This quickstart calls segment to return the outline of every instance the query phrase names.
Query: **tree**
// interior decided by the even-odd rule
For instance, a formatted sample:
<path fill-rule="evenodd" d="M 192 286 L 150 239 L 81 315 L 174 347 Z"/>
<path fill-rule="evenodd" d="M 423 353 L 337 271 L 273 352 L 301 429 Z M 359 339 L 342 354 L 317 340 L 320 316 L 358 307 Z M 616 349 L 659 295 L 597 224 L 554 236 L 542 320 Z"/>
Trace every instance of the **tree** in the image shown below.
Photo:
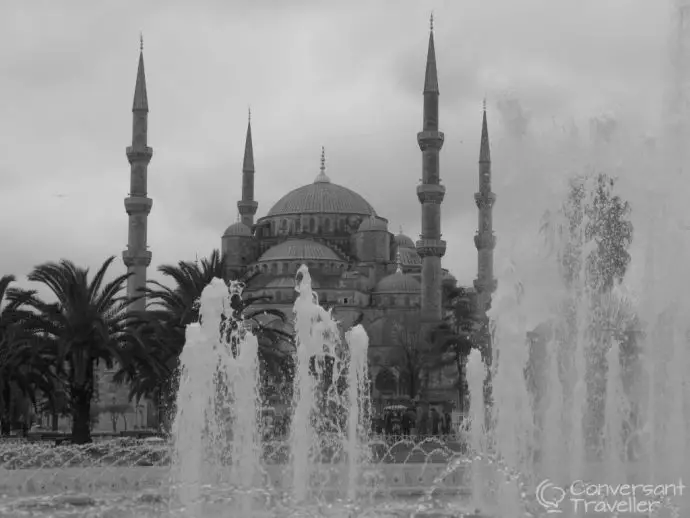
<path fill-rule="evenodd" d="M 11 285 L 16 279 L 11 274 L 0 277 L 0 435 L 10 435 L 12 421 L 16 420 L 18 407 L 27 405 L 17 405 L 23 399 L 27 399 L 35 405 L 37 392 L 49 390 L 53 376 L 45 357 L 40 350 L 34 347 L 34 339 L 29 329 L 23 324 L 31 314 L 22 307 L 21 302 L 13 299 Z"/>
<path fill-rule="evenodd" d="M 565 385 L 567 395 L 575 381 L 572 368 L 575 345 L 579 333 L 584 329 L 587 342 L 585 354 L 586 360 L 587 405 L 589 416 L 586 432 L 588 445 L 596 450 L 599 445 L 603 420 L 607 365 L 606 354 L 613 338 L 628 336 L 627 342 L 621 346 L 623 357 L 620 364 L 629 368 L 633 356 L 637 355 L 632 337 L 633 328 L 637 326 L 637 319 L 631 306 L 611 290 L 623 279 L 630 261 L 629 247 L 633 238 L 633 226 L 630 220 L 630 205 L 615 193 L 615 180 L 604 173 L 589 174 L 571 178 L 568 195 L 555 217 L 547 213 L 543 221 L 542 230 L 558 259 L 561 273 L 569 295 L 562 308 L 564 325 L 556 333 L 561 343 L 561 367 L 563 374 L 572 373 Z M 587 314 L 580 314 L 584 303 L 588 309 Z"/>
<path fill-rule="evenodd" d="M 417 317 L 403 317 L 395 320 L 392 325 L 393 338 L 395 350 L 391 363 L 398 368 L 401 377 L 405 382 L 407 395 L 412 399 L 421 395 L 422 389 L 426 386 L 430 369 L 438 363 L 437 353 L 432 344 L 426 328 Z"/>
<path fill-rule="evenodd" d="M 622 280 L 630 262 L 630 255 L 628 250 L 633 238 L 633 228 L 630 218 L 630 204 L 614 194 L 615 180 L 604 173 L 593 175 L 580 175 L 571 179 L 567 198 L 554 218 L 548 211 L 543 219 L 541 231 L 546 237 L 551 249 L 556 251 L 564 280 L 568 287 L 572 287 L 580 281 L 591 291 L 600 293 L 610 291 L 614 284 Z"/>
<path fill-rule="evenodd" d="M 13 297 L 16 302 L 27 306 L 33 312 L 23 321 L 36 343 L 35 348 L 50 356 L 56 374 L 63 383 L 65 391 L 69 395 L 72 414 L 72 440 L 76 445 L 91 442 L 91 408 L 95 387 L 95 366 L 102 361 L 111 369 L 115 362 L 121 366 L 128 366 L 126 354 L 132 336 L 128 331 L 127 313 L 128 299 L 122 294 L 128 275 L 120 275 L 110 282 L 105 284 L 105 277 L 115 257 L 111 255 L 89 281 L 89 268 L 80 268 L 70 261 L 64 259 L 57 263 L 51 262 L 36 266 L 28 276 L 30 281 L 42 284 L 52 292 L 57 302 L 45 302 L 33 291 L 18 290 Z"/>
<path fill-rule="evenodd" d="M 484 354 L 485 341 L 475 339 L 481 335 L 482 324 L 477 317 L 477 312 L 473 311 L 475 302 L 469 292 L 464 287 L 454 287 L 448 289 L 446 293 L 446 305 L 451 308 L 447 313 L 442 323 L 432 332 L 432 339 L 436 352 L 435 356 L 441 368 L 451 364 L 455 366 L 457 373 L 457 387 L 460 404 L 464 408 L 467 392 L 465 367 L 467 358 L 472 348 L 478 349 Z"/>
<path fill-rule="evenodd" d="M 145 291 L 148 301 L 148 308 L 144 314 L 138 315 L 132 325 L 137 344 L 131 344 L 133 369 L 119 371 L 114 378 L 119 382 L 129 381 L 132 385 L 130 398 L 154 395 L 159 406 L 159 422 L 165 421 L 164 416 L 172 410 L 177 389 L 179 369 L 179 357 L 184 346 L 186 325 L 199 321 L 199 301 L 204 288 L 215 278 L 223 278 L 224 262 L 218 250 L 213 250 L 209 257 L 194 262 L 181 261 L 176 265 L 162 265 L 157 270 L 172 282 L 172 287 L 152 279 Z M 283 313 L 273 309 L 256 309 L 257 305 L 270 301 L 271 297 L 253 297 L 244 292 L 242 296 L 232 297 L 231 304 L 234 319 L 243 317 L 258 339 L 261 364 L 265 371 L 277 374 L 290 369 L 292 356 L 276 346 L 282 342 L 292 343 L 291 335 L 281 330 L 280 326 L 285 320 Z M 236 279 L 246 285 L 252 281 L 253 275 Z M 232 332 L 229 326 L 225 331 Z"/>

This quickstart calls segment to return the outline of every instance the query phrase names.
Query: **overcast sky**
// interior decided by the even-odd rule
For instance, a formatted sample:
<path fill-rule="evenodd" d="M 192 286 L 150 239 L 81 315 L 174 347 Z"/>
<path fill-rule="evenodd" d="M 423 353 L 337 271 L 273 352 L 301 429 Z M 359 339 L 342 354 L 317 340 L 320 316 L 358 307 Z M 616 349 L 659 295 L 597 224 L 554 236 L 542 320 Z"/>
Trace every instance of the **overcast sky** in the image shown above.
<path fill-rule="evenodd" d="M 448 190 L 443 207 L 443 233 L 449 244 L 444 263 L 463 283 L 471 283 L 477 269 L 473 237 L 477 224 L 475 201 L 482 98 L 487 96 L 494 161 L 495 230 L 500 242 L 516 242 L 522 227 L 537 228 L 537 215 L 551 202 L 551 180 L 561 174 L 556 143 L 548 130 L 605 113 L 625 114 L 633 133 L 642 134 L 658 125 L 664 82 L 670 0 L 586 0 L 340 1 L 113 1 L 29 2 L 5 0 L 0 8 L 0 247 L 0 272 L 23 276 L 36 264 L 65 257 L 85 266 L 100 264 L 108 255 L 118 255 L 117 269 L 124 269 L 119 255 L 127 242 L 127 219 L 122 200 L 128 194 L 130 172 L 124 150 L 131 140 L 131 109 L 138 55 L 139 31 L 143 31 L 149 106 L 149 144 L 155 152 L 149 168 L 149 196 L 154 200 L 148 231 L 154 266 L 205 255 L 219 246 L 222 232 L 236 217 L 248 106 L 252 108 L 258 218 L 288 191 L 312 181 L 318 172 L 321 145 L 326 147 L 327 173 L 333 181 L 362 193 L 396 233 L 400 225 L 415 240 L 420 231 L 420 210 L 415 191 L 421 172 L 421 155 L 415 140 L 422 121 L 422 90 L 430 13 L 433 9 L 440 90 L 440 125 L 446 136 L 441 158 L 441 176 Z M 511 98 L 518 101 L 535 131 L 528 152 L 512 143 L 505 120 Z"/>

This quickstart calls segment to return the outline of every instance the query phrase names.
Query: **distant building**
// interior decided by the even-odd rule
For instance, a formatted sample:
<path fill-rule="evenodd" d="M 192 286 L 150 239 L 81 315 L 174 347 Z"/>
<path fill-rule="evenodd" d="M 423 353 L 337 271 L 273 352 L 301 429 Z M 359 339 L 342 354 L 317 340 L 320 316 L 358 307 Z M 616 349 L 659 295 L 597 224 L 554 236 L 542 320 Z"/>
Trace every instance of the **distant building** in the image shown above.
<path fill-rule="evenodd" d="M 421 236 L 416 242 L 402 233 L 395 235 L 389 231 L 388 222 L 357 192 L 332 182 L 326 172 L 326 157 L 322 148 L 320 170 L 312 183 L 296 188 L 277 201 L 264 216 L 255 221 L 258 208 L 254 186 L 255 168 L 250 118 L 248 123 L 242 172 L 242 196 L 238 203 L 239 218 L 223 232 L 221 248 L 226 262 L 226 280 L 252 271 L 258 274 L 247 288 L 250 293 L 272 296 L 271 306 L 283 310 L 289 318 L 296 295 L 294 288 L 296 271 L 303 263 L 308 266 L 321 303 L 332 307 L 337 319 L 346 327 L 359 318 L 370 336 L 370 369 L 374 399 L 391 398 L 406 393 L 400 369 L 394 360 L 397 344 L 393 324 L 403 319 L 420 322 L 429 329 L 444 319 L 443 286 L 455 286 L 457 281 L 440 263 L 447 249 L 441 233 L 441 206 L 446 194 L 440 178 L 439 154 L 444 142 L 444 135 L 439 129 L 439 93 L 433 27 L 429 39 L 423 93 L 423 127 L 416 137 L 422 153 L 422 180 L 416 189 L 421 208 Z M 130 290 L 132 296 L 145 285 L 147 268 L 151 257 L 146 245 L 146 218 L 152 204 L 146 193 L 146 168 L 153 152 L 146 145 L 146 122 L 147 106 L 143 62 L 141 57 L 135 92 L 133 146 L 127 150 L 132 168 L 132 191 L 126 205 L 130 220 L 130 236 L 128 249 L 123 256 L 128 268 L 135 273 Z M 493 251 L 495 244 L 492 221 L 492 208 L 496 197 L 491 191 L 491 167 L 488 132 L 484 110 L 479 167 L 479 191 L 475 195 L 479 216 L 479 228 L 474 239 L 478 254 L 478 274 L 471 291 L 479 314 L 484 316 L 495 282 L 493 275 Z M 455 380 L 447 372 L 431 376 L 427 399 L 456 399 Z M 454 203 L 463 203 L 462 197 L 454 196 Z"/>

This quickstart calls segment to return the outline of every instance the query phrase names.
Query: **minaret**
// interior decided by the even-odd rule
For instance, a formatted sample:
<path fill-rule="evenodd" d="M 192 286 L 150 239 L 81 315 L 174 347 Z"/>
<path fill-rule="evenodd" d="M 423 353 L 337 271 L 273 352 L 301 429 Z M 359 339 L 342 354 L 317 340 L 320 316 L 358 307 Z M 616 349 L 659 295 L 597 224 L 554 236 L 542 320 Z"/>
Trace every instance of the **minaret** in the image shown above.
<path fill-rule="evenodd" d="M 446 242 L 441 239 L 441 206 L 445 193 L 445 187 L 440 185 L 439 156 L 444 140 L 444 134 L 438 130 L 439 124 L 439 93 L 433 33 L 433 13 L 430 22 L 430 30 L 424 87 L 423 130 L 417 134 L 417 140 L 422 153 L 423 164 L 422 169 L 422 184 L 417 186 L 417 195 L 422 207 L 422 232 L 420 238 L 416 243 L 417 252 L 422 258 L 422 279 L 421 320 L 426 323 L 440 322 L 442 318 L 442 278 L 441 259 L 446 250 Z"/>
<path fill-rule="evenodd" d="M 254 199 L 254 164 L 253 149 L 251 127 L 251 111 L 249 111 L 248 118 L 248 123 L 246 136 L 244 157 L 242 171 L 242 198 L 237 204 L 238 209 L 241 216 L 241 221 L 251 229 L 254 222 L 254 216 L 257 212 L 258 204 Z"/>
<path fill-rule="evenodd" d="M 482 128 L 479 159 L 479 192 L 475 192 L 475 199 L 478 209 L 478 230 L 474 239 L 478 254 L 478 271 L 477 278 L 474 282 L 474 286 L 477 292 L 477 307 L 480 315 L 484 317 L 489 305 L 491 295 L 496 288 L 496 280 L 493 275 L 493 253 L 496 241 L 493 231 L 492 218 L 492 210 L 496 197 L 491 190 L 491 162 L 486 110 L 486 102 L 484 102 Z"/>
<path fill-rule="evenodd" d="M 126 148 L 126 155 L 131 167 L 129 196 L 124 201 L 126 211 L 129 217 L 128 242 L 127 249 L 123 251 L 123 261 L 131 275 L 128 279 L 127 290 L 128 297 L 132 298 L 142 294 L 142 290 L 146 286 L 147 268 L 151 262 L 152 255 L 147 246 L 147 219 L 152 207 L 152 201 L 147 195 L 147 169 L 153 153 L 152 148 L 147 146 L 147 133 L 148 107 L 143 54 L 143 38 L 140 38 L 140 52 L 133 103 L 133 122 L 132 145 Z M 131 310 L 135 311 L 144 310 L 146 301 L 142 298 L 131 305 Z"/>

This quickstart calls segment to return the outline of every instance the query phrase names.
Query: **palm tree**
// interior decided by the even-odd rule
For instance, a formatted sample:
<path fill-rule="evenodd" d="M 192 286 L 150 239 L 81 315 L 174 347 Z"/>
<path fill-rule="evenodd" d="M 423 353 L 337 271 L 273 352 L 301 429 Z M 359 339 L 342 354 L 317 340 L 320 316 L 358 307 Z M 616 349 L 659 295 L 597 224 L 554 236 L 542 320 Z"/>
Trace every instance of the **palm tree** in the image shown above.
<path fill-rule="evenodd" d="M 29 281 L 41 283 L 49 289 L 58 301 L 53 303 L 45 302 L 33 291 L 18 291 L 13 300 L 24 304 L 33 311 L 25 324 L 31 329 L 34 340 L 39 342 L 38 349 L 51 356 L 56 374 L 60 376 L 69 399 L 72 416 L 72 440 L 76 445 L 91 442 L 91 408 L 95 385 L 95 366 L 102 360 L 110 369 L 115 362 L 122 366 L 128 366 L 127 354 L 133 336 L 128 332 L 127 298 L 122 294 L 128 274 L 121 275 L 105 285 L 104 279 L 115 256 L 110 256 L 89 281 L 89 269 L 77 267 L 73 262 L 64 259 L 57 263 L 51 262 L 37 266 L 28 276 Z"/>
<path fill-rule="evenodd" d="M 27 399 L 35 405 L 37 392 L 42 391 L 47 394 L 52 384 L 52 373 L 46 360 L 40 349 L 34 347 L 33 335 L 24 324 L 30 315 L 19 301 L 13 299 L 13 291 L 10 286 L 16 279 L 11 274 L 0 277 L 0 435 L 8 435 L 11 430 L 11 422 L 15 418 L 17 403 Z M 26 403 L 18 406 L 27 407 Z"/>
<path fill-rule="evenodd" d="M 153 395 L 159 406 L 159 422 L 163 422 L 164 414 L 171 409 L 177 389 L 179 357 L 184 346 L 186 325 L 199 321 L 199 301 L 204 288 L 215 278 L 223 278 L 224 262 L 219 250 L 213 250 L 209 257 L 196 261 L 181 261 L 176 265 L 161 265 L 157 270 L 172 281 L 172 287 L 152 279 L 145 291 L 148 301 L 148 309 L 132 327 L 136 329 L 134 334 L 139 345 L 132 347 L 137 350 L 128 356 L 134 363 L 131 372 L 119 371 L 114 379 L 121 382 L 128 381 L 132 384 L 130 398 Z M 282 312 L 272 309 L 255 309 L 255 305 L 269 301 L 271 297 L 252 297 L 246 294 L 241 297 L 234 297 L 231 301 L 234 319 L 242 317 L 251 327 L 259 342 L 259 353 L 264 370 L 276 376 L 289 372 L 291 356 L 276 346 L 280 342 L 291 343 L 292 336 L 280 328 L 286 317 Z M 236 280 L 248 284 L 254 276 L 245 276 Z"/>

